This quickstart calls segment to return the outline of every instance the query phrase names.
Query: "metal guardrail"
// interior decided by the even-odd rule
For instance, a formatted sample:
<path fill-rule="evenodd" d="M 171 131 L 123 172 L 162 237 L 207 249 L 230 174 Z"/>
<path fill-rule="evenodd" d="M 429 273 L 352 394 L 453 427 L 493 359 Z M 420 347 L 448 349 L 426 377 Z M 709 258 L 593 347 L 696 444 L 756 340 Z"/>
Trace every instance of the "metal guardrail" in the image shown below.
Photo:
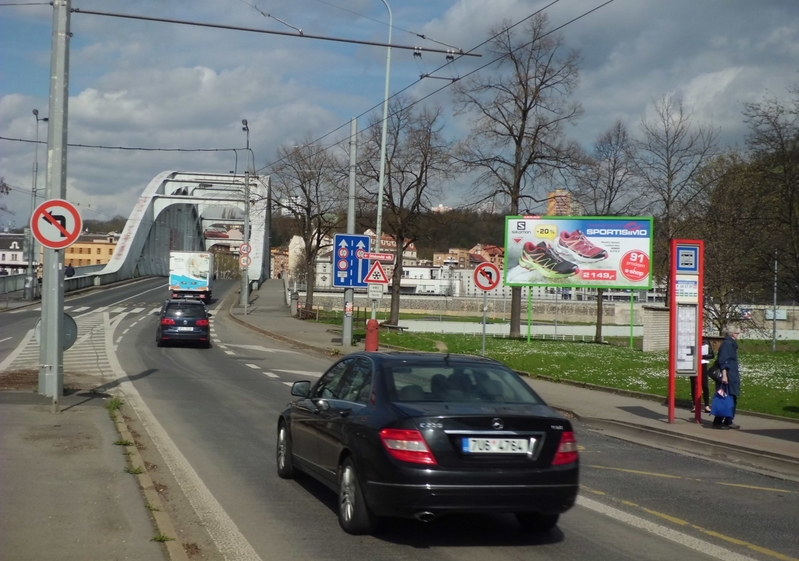
<path fill-rule="evenodd" d="M 101 264 L 99 265 L 94 265 L 75 267 L 75 274 L 72 278 L 65 279 L 65 292 L 94 285 L 94 278 L 89 276 L 100 271 L 106 266 Z M 24 290 L 27 277 L 25 272 L 20 274 L 0 276 L 0 294 L 5 294 Z"/>

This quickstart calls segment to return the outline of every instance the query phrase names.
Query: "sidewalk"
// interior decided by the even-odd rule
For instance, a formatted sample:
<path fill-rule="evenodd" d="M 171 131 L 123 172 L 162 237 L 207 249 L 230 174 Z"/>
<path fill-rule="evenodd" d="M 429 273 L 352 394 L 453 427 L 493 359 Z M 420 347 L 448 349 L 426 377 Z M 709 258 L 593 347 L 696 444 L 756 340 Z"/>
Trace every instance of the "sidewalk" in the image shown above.
<path fill-rule="evenodd" d="M 27 561 L 55 558 L 78 561 L 93 559 L 150 561 L 164 561 L 168 558 L 163 545 L 150 541 L 156 534 L 151 518 L 143 503 L 136 477 L 124 472 L 126 461 L 123 448 L 112 444 L 120 439 L 102 399 L 83 392 L 63 397 L 59 402 L 61 413 L 53 415 L 50 410 L 50 400 L 30 392 L 1 392 L 0 397 L 0 549 L 0 558 Z"/>
<path fill-rule="evenodd" d="M 735 419 L 742 429 L 718 431 L 710 428 L 712 418 L 703 414 L 702 424 L 695 423 L 693 414 L 687 409 L 677 409 L 674 424 L 668 424 L 668 411 L 663 402 L 632 397 L 560 383 L 555 383 L 533 378 L 528 381 L 551 406 L 572 414 L 585 424 L 609 435 L 661 448 L 674 448 L 714 459 L 734 462 L 744 466 L 799 479 L 799 422 L 775 417 L 738 414 Z M 232 318 L 263 334 L 296 346 L 329 355 L 346 354 L 364 349 L 363 341 L 347 349 L 342 347 L 340 331 L 329 325 L 291 318 L 281 280 L 268 280 L 252 294 L 252 303 L 246 318 L 241 307 L 230 307 Z"/>

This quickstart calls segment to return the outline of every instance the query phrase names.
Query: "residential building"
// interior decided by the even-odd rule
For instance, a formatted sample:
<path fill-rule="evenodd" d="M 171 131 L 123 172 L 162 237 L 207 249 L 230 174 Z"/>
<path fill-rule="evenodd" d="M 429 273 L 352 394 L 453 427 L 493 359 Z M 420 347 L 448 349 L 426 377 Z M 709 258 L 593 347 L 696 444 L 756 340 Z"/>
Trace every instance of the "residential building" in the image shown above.
<path fill-rule="evenodd" d="M 24 235 L 20 234 L 0 233 L 0 273 L 5 274 L 18 274 L 26 272 L 28 262 L 27 257 L 23 252 L 24 244 Z"/>
<path fill-rule="evenodd" d="M 497 266 L 502 270 L 504 267 L 504 248 L 489 244 L 478 244 L 469 250 L 470 253 L 482 256 L 487 261 Z"/>
<path fill-rule="evenodd" d="M 82 234 L 75 243 L 64 250 L 64 260 L 65 264 L 71 264 L 76 267 L 92 265 L 103 265 L 108 263 L 113 255 L 119 239 L 119 234 L 113 232 L 106 234 Z"/>
<path fill-rule="evenodd" d="M 450 266 L 454 268 L 465 269 L 469 267 L 470 261 L 470 251 L 465 249 L 450 248 L 447 253 L 433 253 L 433 266 L 436 267 Z"/>

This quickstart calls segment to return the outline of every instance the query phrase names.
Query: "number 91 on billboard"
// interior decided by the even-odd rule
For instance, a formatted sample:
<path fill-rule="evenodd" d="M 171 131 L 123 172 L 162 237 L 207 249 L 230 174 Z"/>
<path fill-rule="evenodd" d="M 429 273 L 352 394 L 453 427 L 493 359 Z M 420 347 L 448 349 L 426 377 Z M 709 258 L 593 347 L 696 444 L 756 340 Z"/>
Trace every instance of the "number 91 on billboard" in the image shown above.
<path fill-rule="evenodd" d="M 547 286 L 631 289 L 641 290 L 652 288 L 652 275 L 653 217 L 629 217 L 507 216 L 506 222 L 504 284 L 511 286 Z"/>

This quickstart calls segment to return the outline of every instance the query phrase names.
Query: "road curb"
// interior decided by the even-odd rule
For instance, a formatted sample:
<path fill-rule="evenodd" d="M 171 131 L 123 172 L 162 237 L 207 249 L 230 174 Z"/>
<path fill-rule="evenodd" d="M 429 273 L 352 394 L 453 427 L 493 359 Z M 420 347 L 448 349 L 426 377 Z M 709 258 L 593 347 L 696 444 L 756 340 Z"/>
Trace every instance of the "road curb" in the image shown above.
<path fill-rule="evenodd" d="M 128 455 L 129 464 L 131 469 L 141 468 L 144 472 L 135 475 L 145 500 L 150 507 L 149 511 L 154 520 L 157 531 L 162 535 L 172 538 L 173 540 L 162 542 L 166 548 L 167 553 L 171 561 L 190 561 L 178 538 L 178 534 L 175 528 L 170 515 L 165 511 L 163 503 L 155 487 L 154 483 L 136 446 L 135 441 L 124 420 L 121 410 L 114 414 L 113 421 L 122 440 L 131 441 L 132 445 L 124 447 Z"/>
<path fill-rule="evenodd" d="M 772 476 L 799 482 L 799 462 L 794 458 L 774 453 L 745 447 L 695 435 L 688 436 L 661 429 L 613 420 L 583 417 L 581 421 L 587 426 L 598 430 L 609 436 L 652 447 L 675 449 L 713 460 L 734 464 L 740 467 L 754 466 L 766 472 L 760 472 Z"/>
<path fill-rule="evenodd" d="M 630 397 L 650 401 L 657 402 L 663 405 L 667 404 L 664 396 L 631 390 L 620 389 L 584 382 L 561 378 L 540 374 L 536 374 L 523 371 L 516 372 L 533 379 L 540 379 L 549 382 L 562 384 L 597 391 Z M 763 413 L 737 408 L 737 413 L 767 419 L 799 424 L 799 419 Z"/>

